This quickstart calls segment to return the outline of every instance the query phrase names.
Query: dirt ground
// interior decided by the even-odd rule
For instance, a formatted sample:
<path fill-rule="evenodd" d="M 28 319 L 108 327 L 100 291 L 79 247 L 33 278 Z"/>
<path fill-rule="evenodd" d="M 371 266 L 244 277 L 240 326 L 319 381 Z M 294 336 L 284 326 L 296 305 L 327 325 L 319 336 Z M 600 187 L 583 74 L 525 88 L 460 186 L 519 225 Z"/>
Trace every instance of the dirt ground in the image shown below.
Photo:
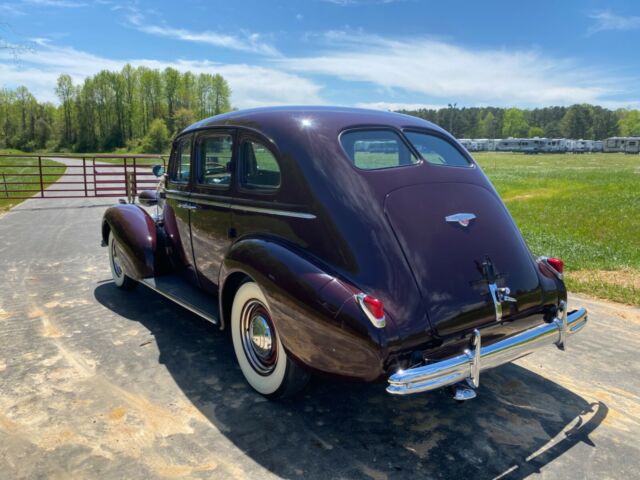
<path fill-rule="evenodd" d="M 133 292 L 121 292 L 111 284 L 106 251 L 99 246 L 100 218 L 109 201 L 75 199 L 46 201 L 30 200 L 0 217 L 0 451 L 0 479 L 41 478 L 373 478 L 522 478 L 536 475 L 545 478 L 633 478 L 640 472 L 640 309 L 571 296 L 571 305 L 585 305 L 590 311 L 590 325 L 568 345 L 566 353 L 552 348 L 482 375 L 478 399 L 458 405 L 441 392 L 402 398 L 389 397 L 382 385 L 367 385 L 315 379 L 301 397 L 289 402 L 268 402 L 245 385 L 226 334 L 142 286 Z"/>

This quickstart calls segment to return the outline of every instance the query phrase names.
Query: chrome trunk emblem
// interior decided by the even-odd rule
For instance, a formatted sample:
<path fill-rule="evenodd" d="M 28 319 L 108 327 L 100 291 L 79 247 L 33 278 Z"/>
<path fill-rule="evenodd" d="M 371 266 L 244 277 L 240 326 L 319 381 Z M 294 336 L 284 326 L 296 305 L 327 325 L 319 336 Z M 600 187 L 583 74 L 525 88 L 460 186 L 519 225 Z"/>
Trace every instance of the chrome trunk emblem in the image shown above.
<path fill-rule="evenodd" d="M 475 214 L 471 213 L 457 213 L 445 217 L 445 220 L 450 223 L 457 223 L 463 227 L 467 227 L 472 220 L 476 218 Z"/>

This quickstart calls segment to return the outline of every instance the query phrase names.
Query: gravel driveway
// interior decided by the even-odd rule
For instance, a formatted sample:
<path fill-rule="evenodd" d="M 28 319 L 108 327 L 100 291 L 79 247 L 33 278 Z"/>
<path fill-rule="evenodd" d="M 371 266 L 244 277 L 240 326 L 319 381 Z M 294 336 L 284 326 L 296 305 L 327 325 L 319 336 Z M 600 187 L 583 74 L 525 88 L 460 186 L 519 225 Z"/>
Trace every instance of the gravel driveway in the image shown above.
<path fill-rule="evenodd" d="M 565 353 L 553 348 L 482 375 L 478 399 L 459 405 L 441 392 L 396 399 L 384 393 L 384 385 L 367 385 L 314 379 L 305 394 L 294 401 L 275 403 L 264 400 L 245 384 L 226 334 L 142 286 L 134 292 L 119 292 L 111 283 L 106 250 L 99 247 L 101 214 L 112 201 L 96 199 L 27 200 L 0 219 L 0 478 L 368 478 L 521 478 L 536 474 L 546 478 L 632 478 L 640 473 L 640 309 L 571 296 L 570 303 L 589 307 L 591 324 L 570 343 Z"/>

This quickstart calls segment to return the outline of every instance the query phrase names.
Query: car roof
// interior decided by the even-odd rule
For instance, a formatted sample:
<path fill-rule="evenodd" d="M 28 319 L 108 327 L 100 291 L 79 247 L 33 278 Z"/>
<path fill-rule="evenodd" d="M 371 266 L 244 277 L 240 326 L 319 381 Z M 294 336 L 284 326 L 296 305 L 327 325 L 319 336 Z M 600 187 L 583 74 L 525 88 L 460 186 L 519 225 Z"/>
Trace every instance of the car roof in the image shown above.
<path fill-rule="evenodd" d="M 282 106 L 278 107 L 265 107 L 233 111 L 207 118 L 193 124 L 185 129 L 182 134 L 209 127 L 246 127 L 259 130 L 278 128 L 287 130 L 288 128 L 299 129 L 301 122 L 307 122 L 316 129 L 324 130 L 330 125 L 332 130 L 343 130 L 352 126 L 369 125 L 386 125 L 401 128 L 405 127 L 428 128 L 442 131 L 441 128 L 432 123 L 414 116 L 393 112 L 346 107 L 326 106 Z"/>

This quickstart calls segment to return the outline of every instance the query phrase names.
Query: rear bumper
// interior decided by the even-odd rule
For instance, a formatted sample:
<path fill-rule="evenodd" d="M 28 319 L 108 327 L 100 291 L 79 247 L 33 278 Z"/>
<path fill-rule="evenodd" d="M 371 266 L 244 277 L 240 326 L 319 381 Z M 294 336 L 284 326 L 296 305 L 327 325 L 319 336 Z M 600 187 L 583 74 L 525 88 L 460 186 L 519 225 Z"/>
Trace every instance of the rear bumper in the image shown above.
<path fill-rule="evenodd" d="M 397 395 L 404 395 L 428 391 L 466 381 L 476 389 L 479 385 L 480 372 L 515 360 L 545 346 L 554 344 L 559 348 L 564 350 L 567 338 L 578 332 L 586 325 L 588 318 L 587 311 L 583 308 L 567 313 L 565 308 L 553 322 L 540 325 L 486 347 L 482 347 L 480 331 L 474 330 L 473 345 L 462 354 L 431 364 L 399 371 L 389 377 L 386 392 Z"/>

